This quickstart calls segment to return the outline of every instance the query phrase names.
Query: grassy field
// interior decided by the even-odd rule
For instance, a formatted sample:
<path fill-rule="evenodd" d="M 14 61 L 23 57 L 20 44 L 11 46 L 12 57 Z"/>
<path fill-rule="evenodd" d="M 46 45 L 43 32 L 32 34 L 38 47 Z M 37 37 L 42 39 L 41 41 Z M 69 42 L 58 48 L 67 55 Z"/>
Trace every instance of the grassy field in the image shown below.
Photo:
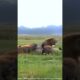
<path fill-rule="evenodd" d="M 19 54 L 18 57 L 18 80 L 62 80 L 62 55 L 61 53 L 63 52 L 59 51 L 57 52 L 52 53 L 54 54 L 44 55 L 43 55 L 33 52 L 30 54 Z M 32 36 L 19 36 L 18 39 L 19 39 L 18 41 L 18 45 L 30 44 L 35 43 L 40 44 L 45 40 L 48 38 L 53 37 L 51 36 L 47 36 L 49 37 L 45 36 L 47 37 L 41 36 L 43 37 L 39 36 L 38 37 Z M 56 45 L 56 47 L 58 47 L 62 45 L 62 42 L 61 37 L 55 37 L 58 41 Z"/>

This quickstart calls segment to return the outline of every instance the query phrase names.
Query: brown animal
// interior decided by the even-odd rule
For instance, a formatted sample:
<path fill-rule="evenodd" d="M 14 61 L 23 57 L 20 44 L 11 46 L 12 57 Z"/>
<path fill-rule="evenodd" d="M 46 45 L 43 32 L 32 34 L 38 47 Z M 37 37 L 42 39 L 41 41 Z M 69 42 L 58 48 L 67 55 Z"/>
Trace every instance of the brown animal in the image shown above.
<path fill-rule="evenodd" d="M 63 57 L 69 57 L 73 58 L 78 61 L 78 57 L 80 56 L 80 34 L 78 33 L 74 34 L 72 34 L 64 36 L 63 41 Z"/>
<path fill-rule="evenodd" d="M 37 48 L 37 44 L 30 44 L 32 45 L 27 45 L 19 46 L 18 49 L 18 53 L 30 53 L 31 51 L 35 51 Z"/>
<path fill-rule="evenodd" d="M 1 55 L 0 56 L 0 80 L 13 80 L 11 79 L 16 80 L 17 78 L 17 49 L 9 51 L 8 51 L 4 53 Z"/>
<path fill-rule="evenodd" d="M 42 47 L 43 49 L 45 45 L 51 45 L 49 46 L 55 45 L 57 41 L 53 38 L 49 38 L 51 39 L 48 39 L 42 43 Z"/>
<path fill-rule="evenodd" d="M 41 48 L 42 46 L 42 55 L 45 51 L 45 54 L 47 52 L 48 53 L 52 51 L 52 45 L 55 45 L 57 41 L 53 38 L 49 38 L 51 39 L 48 39 L 42 43 Z M 48 47 L 44 48 L 46 47 L 44 46 L 50 46 Z"/>
<path fill-rule="evenodd" d="M 30 53 L 31 47 L 30 45 L 25 45 L 18 47 L 18 53 Z"/>
<path fill-rule="evenodd" d="M 63 69 L 63 80 L 80 80 L 80 77 L 79 77 L 80 76 L 80 61 L 79 61 L 79 57 L 80 57 L 80 33 L 76 33 L 76 34 L 69 34 L 69 35 L 64 36 L 64 38 L 63 38 L 63 58 L 66 58 L 66 60 L 64 60 L 63 68 L 65 68 L 65 69 Z M 78 67 L 76 68 L 76 74 L 74 73 L 75 67 Z M 75 76 L 77 75 L 77 78 L 75 79 Z M 68 59 L 68 58 L 71 58 L 71 59 Z M 72 67 L 69 66 L 72 65 Z M 73 77 L 74 76 L 74 77 Z M 73 78 L 74 78 L 74 79 Z"/>
<path fill-rule="evenodd" d="M 63 58 L 63 80 L 78 80 L 76 73 L 78 63 L 77 65 L 77 62 L 74 60 L 76 59 L 70 58 Z"/>
<path fill-rule="evenodd" d="M 43 51 L 42 49 L 42 54 L 45 53 L 47 54 L 52 53 L 52 46 L 48 45 L 45 45 Z"/>
<path fill-rule="evenodd" d="M 34 51 L 37 49 L 37 44 L 33 43 L 35 44 L 31 44 L 31 50 Z"/>

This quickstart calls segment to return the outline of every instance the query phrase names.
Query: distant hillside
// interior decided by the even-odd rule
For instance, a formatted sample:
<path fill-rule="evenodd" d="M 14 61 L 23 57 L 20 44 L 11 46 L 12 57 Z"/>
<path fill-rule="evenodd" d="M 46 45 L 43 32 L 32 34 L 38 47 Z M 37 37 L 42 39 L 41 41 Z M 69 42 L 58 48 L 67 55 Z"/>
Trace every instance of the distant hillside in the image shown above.
<path fill-rule="evenodd" d="M 61 35 L 62 33 L 62 26 L 56 26 L 50 25 L 50 26 L 38 28 L 27 28 L 23 26 L 20 26 L 18 29 L 18 34 L 23 34 L 36 35 L 34 34 L 39 35 L 52 35 L 50 34 L 57 35 Z"/>

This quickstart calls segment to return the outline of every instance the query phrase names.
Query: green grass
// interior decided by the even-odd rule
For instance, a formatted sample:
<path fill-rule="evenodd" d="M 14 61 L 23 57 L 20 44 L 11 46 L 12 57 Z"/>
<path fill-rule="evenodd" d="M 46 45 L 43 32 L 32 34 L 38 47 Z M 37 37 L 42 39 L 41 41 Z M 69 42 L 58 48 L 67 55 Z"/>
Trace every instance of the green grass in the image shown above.
<path fill-rule="evenodd" d="M 31 77 L 36 78 L 61 78 L 62 74 L 62 68 L 61 70 L 62 66 L 61 59 L 62 59 L 60 55 L 59 57 L 60 54 L 56 55 L 58 54 L 54 55 L 29 55 L 23 54 L 25 55 L 21 54 L 20 53 L 18 60 L 18 66 L 19 72 L 18 73 L 20 74 L 18 74 L 20 78 L 26 77 L 27 78 L 33 78 Z"/>
<path fill-rule="evenodd" d="M 41 37 L 37 36 L 39 37 L 35 36 L 37 37 L 29 36 L 19 36 L 18 39 L 19 37 L 18 41 L 18 45 L 23 45 L 27 44 L 25 45 L 35 43 L 40 44 L 45 40 L 49 38 L 49 37 L 44 37 L 42 36 L 43 37 L 39 36 Z M 55 35 L 55 39 L 59 42 L 57 42 L 56 47 L 62 47 L 62 43 L 61 45 L 62 41 L 62 37 L 58 36 L 60 37 L 56 37 Z M 50 39 L 51 37 L 50 35 Z M 53 37 L 53 36 L 52 35 L 52 37 Z"/>
<path fill-rule="evenodd" d="M 47 80 L 62 80 L 62 55 L 61 53 L 62 53 L 60 50 L 59 52 L 55 52 L 52 54 L 47 55 L 43 55 L 33 52 L 29 54 L 26 54 L 22 53 L 24 54 L 19 54 L 18 57 L 18 78 L 22 78 L 21 80 L 24 80 L 23 78 L 28 78 L 26 80 L 32 80 L 31 78 L 33 78 L 33 80 L 41 80 L 45 80 L 42 78 L 50 78 L 48 79 L 44 79 Z M 19 39 L 18 42 L 19 45 L 30 44 L 35 43 L 40 44 L 46 39 L 42 38 L 37 39 L 39 38 L 36 39 L 35 37 L 34 40 L 31 36 L 31 38 L 26 40 L 24 39 Z M 61 42 L 61 38 L 59 39 L 58 37 L 58 44 L 57 42 L 56 47 L 58 47 L 62 45 Z M 61 79 L 55 79 L 57 78 L 61 78 Z M 41 79 L 36 79 L 39 78 Z"/>
<path fill-rule="evenodd" d="M 18 40 L 18 44 L 20 45 L 24 45 L 27 44 L 25 45 L 29 44 L 36 43 L 40 44 L 43 40 Z"/>

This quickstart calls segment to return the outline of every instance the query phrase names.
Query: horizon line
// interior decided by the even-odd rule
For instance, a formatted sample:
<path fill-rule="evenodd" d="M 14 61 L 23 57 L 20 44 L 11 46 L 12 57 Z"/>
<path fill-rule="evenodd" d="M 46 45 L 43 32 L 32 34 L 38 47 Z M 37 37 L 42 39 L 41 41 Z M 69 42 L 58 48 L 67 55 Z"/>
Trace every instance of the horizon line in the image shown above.
<path fill-rule="evenodd" d="M 43 26 L 39 26 L 31 27 L 23 25 L 19 25 L 21 26 L 18 26 L 18 29 L 20 27 L 31 28 L 45 28 L 49 26 L 54 26 L 59 27 L 63 25 L 51 25 Z"/>

